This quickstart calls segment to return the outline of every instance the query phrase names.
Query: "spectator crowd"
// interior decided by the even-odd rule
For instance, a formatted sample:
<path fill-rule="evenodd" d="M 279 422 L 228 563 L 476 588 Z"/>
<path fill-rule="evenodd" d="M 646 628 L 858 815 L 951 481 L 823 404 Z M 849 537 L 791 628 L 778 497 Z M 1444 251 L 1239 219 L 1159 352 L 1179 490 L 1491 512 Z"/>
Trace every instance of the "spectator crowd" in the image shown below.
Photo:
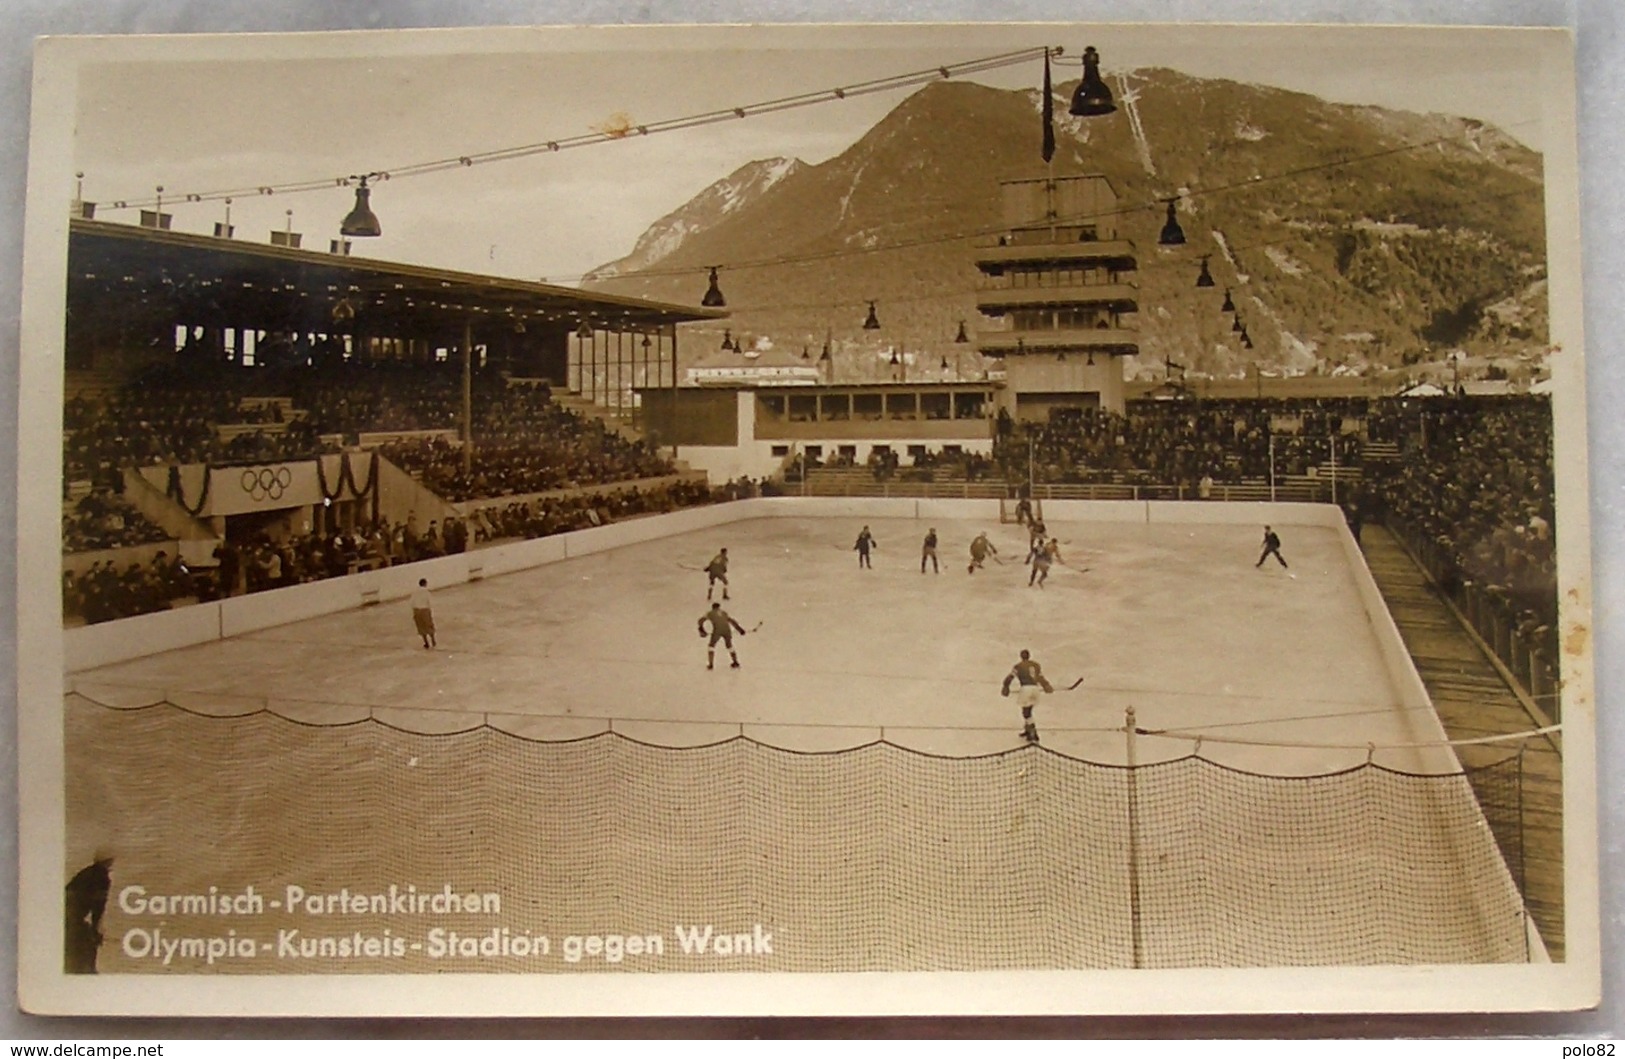
<path fill-rule="evenodd" d="M 319 371 L 306 367 L 263 372 L 202 368 L 160 371 L 99 400 L 76 394 L 65 403 L 64 478 L 120 489 L 124 467 L 197 463 L 222 465 L 308 459 L 356 441 L 360 434 L 452 430 L 461 425 L 461 377 L 443 366 L 345 365 Z M 544 386 L 511 386 L 493 373 L 482 373 L 471 395 L 477 465 L 471 473 L 462 472 L 460 450 L 446 442 L 403 443 L 388 450 L 446 498 L 455 501 L 668 474 L 671 465 L 646 444 L 625 439 L 596 420 L 558 406 Z M 246 400 L 260 395 L 286 398 L 292 413 L 284 417 L 282 404 Z"/>
<path fill-rule="evenodd" d="M 278 539 L 262 532 L 242 541 L 228 539 L 215 549 L 210 565 L 191 566 L 161 550 L 149 563 L 99 560 L 81 574 L 63 574 L 64 613 L 69 622 L 93 623 L 162 610 L 179 601 L 202 601 L 296 585 L 369 569 L 463 552 L 474 546 L 534 538 L 607 524 L 640 515 L 667 512 L 729 498 L 727 492 L 695 479 L 649 487 L 629 487 L 481 507 L 463 516 L 430 521 L 420 526 L 413 515 L 404 522 L 379 521 L 325 533 L 297 533 Z"/>
<path fill-rule="evenodd" d="M 1406 456 L 1390 469 L 1369 476 L 1363 492 L 1369 517 L 1379 518 L 1442 560 L 1442 589 L 1453 596 L 1470 586 L 1479 589 L 1526 642 L 1543 646 L 1549 658 L 1556 658 L 1557 607 L 1552 419 L 1549 403 L 1539 396 L 1495 399 L 1429 400 L 1425 421 L 1418 417 L 1406 431 Z M 1398 407 L 1378 411 L 1385 417 L 1400 413 Z"/>
<path fill-rule="evenodd" d="M 64 506 L 62 521 L 63 551 L 67 554 L 121 547 L 130 547 L 166 540 L 165 532 L 142 515 L 121 496 L 107 489 L 98 489 Z"/>

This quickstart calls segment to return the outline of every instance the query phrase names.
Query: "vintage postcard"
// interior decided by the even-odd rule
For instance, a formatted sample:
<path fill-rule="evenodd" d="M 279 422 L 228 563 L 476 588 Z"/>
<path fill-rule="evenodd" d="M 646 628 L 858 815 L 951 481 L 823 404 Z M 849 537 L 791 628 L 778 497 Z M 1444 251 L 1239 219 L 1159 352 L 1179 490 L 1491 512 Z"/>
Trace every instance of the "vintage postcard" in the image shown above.
<path fill-rule="evenodd" d="M 34 1013 L 339 1015 L 966 1014 L 1552 1011 L 1594 1006 L 1601 989 L 1573 36 L 1561 29 L 879 24 L 604 28 L 46 39 L 37 48 L 27 210 L 20 427 L 21 1004 Z"/>

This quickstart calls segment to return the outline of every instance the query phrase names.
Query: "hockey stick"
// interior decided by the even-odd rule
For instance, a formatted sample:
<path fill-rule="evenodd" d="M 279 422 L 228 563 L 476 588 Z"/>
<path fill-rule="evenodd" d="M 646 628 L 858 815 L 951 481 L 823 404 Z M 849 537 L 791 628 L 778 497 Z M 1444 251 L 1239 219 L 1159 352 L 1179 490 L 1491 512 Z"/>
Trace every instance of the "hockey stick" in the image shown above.
<path fill-rule="evenodd" d="M 697 567 L 684 563 L 679 562 L 675 564 L 681 569 L 692 572 L 707 572 L 705 568 Z"/>
<path fill-rule="evenodd" d="M 758 621 L 750 631 L 753 634 L 759 631 L 765 623 L 765 621 Z"/>
<path fill-rule="evenodd" d="M 1075 690 L 1083 684 L 1085 677 L 1080 677 L 1064 690 L 1069 692 Z"/>

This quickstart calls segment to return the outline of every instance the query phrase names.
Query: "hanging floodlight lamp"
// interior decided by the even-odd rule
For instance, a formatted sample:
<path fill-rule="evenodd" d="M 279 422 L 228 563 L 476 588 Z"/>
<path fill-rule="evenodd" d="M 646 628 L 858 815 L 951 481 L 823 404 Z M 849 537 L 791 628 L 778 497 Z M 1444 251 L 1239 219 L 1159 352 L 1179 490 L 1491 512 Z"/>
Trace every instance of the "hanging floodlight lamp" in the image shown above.
<path fill-rule="evenodd" d="M 1069 110 L 1070 114 L 1081 117 L 1101 116 L 1113 113 L 1116 109 L 1110 89 L 1102 79 L 1099 70 L 1099 55 L 1093 45 L 1085 48 L 1082 59 L 1084 71 L 1082 80 L 1074 93 Z"/>
<path fill-rule="evenodd" d="M 940 369 L 945 372 L 949 369 L 949 363 L 946 357 L 944 355 L 941 360 Z"/>
<path fill-rule="evenodd" d="M 1062 363 L 1066 363 L 1066 355 L 1064 350 L 1058 352 L 1056 358 L 1058 362 Z"/>
<path fill-rule="evenodd" d="M 894 348 L 890 360 L 891 365 L 895 367 L 901 364 L 900 356 Z"/>
<path fill-rule="evenodd" d="M 1235 312 L 1236 308 L 1231 295 L 1230 289 L 1226 287 L 1224 301 L 1221 307 L 1221 311 L 1226 312 Z"/>
<path fill-rule="evenodd" d="M 702 307 L 715 308 L 725 307 L 726 301 L 720 289 L 718 279 L 718 267 L 709 265 L 709 286 L 701 301 Z"/>
<path fill-rule="evenodd" d="M 1087 362 L 1087 366 L 1092 367 L 1096 364 L 1095 363 L 1092 349 L 1088 353 Z"/>
<path fill-rule="evenodd" d="M 1242 333 L 1245 329 L 1240 320 L 1238 314 L 1233 320 L 1232 329 L 1233 333 Z"/>
<path fill-rule="evenodd" d="M 725 329 L 725 336 L 720 348 L 723 351 L 731 352 L 736 351 L 737 348 L 734 343 L 731 336 L 731 329 Z"/>
<path fill-rule="evenodd" d="M 577 330 L 576 334 L 578 338 L 584 341 L 589 340 L 593 337 L 593 331 L 590 325 L 586 319 L 582 319 Z"/>
<path fill-rule="evenodd" d="M 652 341 L 649 335 L 645 334 L 643 337 L 641 344 L 642 349 L 647 352 L 652 347 Z"/>
<path fill-rule="evenodd" d="M 1241 331 L 1240 339 L 1243 347 L 1249 349 L 1254 348 L 1254 344 L 1250 338 L 1244 326 Z"/>
<path fill-rule="evenodd" d="M 1176 206 L 1177 199 L 1168 199 L 1166 220 L 1159 236 L 1159 244 L 1165 246 L 1173 246 L 1184 245 L 1186 241 L 1185 235 L 1178 221 Z"/>
<path fill-rule="evenodd" d="M 1209 288 L 1215 286 L 1215 282 L 1210 272 L 1208 264 L 1209 259 L 1205 254 L 1201 260 L 1201 265 L 1200 272 L 1195 285 L 1199 288 Z"/>
<path fill-rule="evenodd" d="M 862 326 L 863 330 L 876 330 L 880 329 L 880 323 L 877 318 L 876 305 L 875 301 L 868 302 L 868 311 L 867 316 Z"/>
<path fill-rule="evenodd" d="M 960 320 L 957 335 L 954 340 L 957 344 L 965 344 L 969 342 L 965 320 Z"/>
<path fill-rule="evenodd" d="M 370 208 L 370 189 L 368 185 L 369 174 L 359 176 L 354 208 L 344 217 L 340 227 L 340 235 L 347 237 L 377 237 L 381 235 L 381 227 L 377 217 Z"/>

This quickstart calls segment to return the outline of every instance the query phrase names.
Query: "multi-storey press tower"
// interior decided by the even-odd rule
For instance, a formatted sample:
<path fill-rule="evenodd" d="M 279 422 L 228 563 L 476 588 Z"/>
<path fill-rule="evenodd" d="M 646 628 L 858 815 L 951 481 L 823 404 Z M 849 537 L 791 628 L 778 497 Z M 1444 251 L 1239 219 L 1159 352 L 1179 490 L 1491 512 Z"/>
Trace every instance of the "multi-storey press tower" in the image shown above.
<path fill-rule="evenodd" d="M 1002 408 L 1018 420 L 1047 420 L 1055 410 L 1097 407 L 1122 413 L 1125 399 L 1121 358 L 1138 352 L 1138 335 L 1132 317 L 1138 310 L 1137 260 L 1133 243 L 1116 235 L 1116 192 L 1103 175 L 1010 180 L 1001 183 L 1003 221 L 1007 229 L 995 243 L 976 250 L 976 265 L 981 273 L 977 307 L 992 326 L 977 332 L 978 349 L 987 356 L 1003 358 L 1008 379 L 999 399 Z"/>

